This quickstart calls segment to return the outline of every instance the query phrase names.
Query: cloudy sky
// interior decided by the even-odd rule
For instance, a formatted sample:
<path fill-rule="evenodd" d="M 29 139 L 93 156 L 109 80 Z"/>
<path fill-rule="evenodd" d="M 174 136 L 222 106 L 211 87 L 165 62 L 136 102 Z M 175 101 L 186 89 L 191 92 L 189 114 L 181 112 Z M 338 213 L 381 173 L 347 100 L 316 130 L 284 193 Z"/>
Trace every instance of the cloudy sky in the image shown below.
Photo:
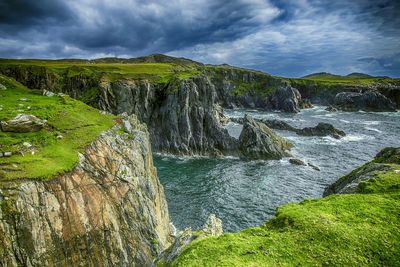
<path fill-rule="evenodd" d="M 362 72 L 374 75 L 387 75 L 393 77 L 400 77 L 400 0 L 374 0 L 289 0 L 283 1 L 271 0 L 80 0 L 0 0 L 0 58 L 93 58 L 114 56 L 121 57 L 135 57 L 158 53 L 190 58 L 205 63 L 217 64 L 226 63 L 237 66 L 261 70 L 274 75 L 297 77 L 311 73 L 324 71 L 342 75 L 354 72 Z"/>

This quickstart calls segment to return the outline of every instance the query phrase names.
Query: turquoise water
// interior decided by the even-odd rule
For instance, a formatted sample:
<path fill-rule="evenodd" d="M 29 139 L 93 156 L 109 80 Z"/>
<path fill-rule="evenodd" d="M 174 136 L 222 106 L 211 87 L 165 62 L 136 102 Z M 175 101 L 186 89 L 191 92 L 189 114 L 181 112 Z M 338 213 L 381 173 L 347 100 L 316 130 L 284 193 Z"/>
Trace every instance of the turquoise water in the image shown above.
<path fill-rule="evenodd" d="M 329 137 L 310 137 L 298 136 L 294 133 L 286 131 L 275 131 L 280 135 L 284 137 L 296 146 L 290 151 L 295 157 L 319 167 L 322 171 L 316 171 L 307 166 L 290 165 L 288 159 L 265 161 L 249 161 L 236 158 L 211 159 L 199 158 L 183 158 L 155 155 L 154 162 L 158 170 L 159 179 L 163 185 L 168 203 L 171 220 L 178 230 L 190 227 L 197 229 L 201 228 L 210 213 L 214 213 L 222 219 L 224 232 L 237 232 L 244 228 L 259 225 L 273 216 L 276 208 L 282 204 L 301 201 L 307 198 L 320 198 L 326 186 L 355 168 L 372 159 L 381 148 L 388 146 L 400 146 L 400 112 L 392 113 L 340 112 L 332 113 L 325 111 L 324 107 L 318 106 L 311 109 L 306 109 L 297 114 L 290 114 L 274 112 L 264 112 L 248 110 L 226 110 L 225 114 L 229 117 L 241 117 L 246 113 L 258 118 L 275 119 L 283 120 L 296 127 L 316 126 L 318 122 L 326 122 L 345 132 L 347 136 L 339 140 Z M 231 123 L 226 126 L 231 135 L 238 137 L 242 126 Z"/>

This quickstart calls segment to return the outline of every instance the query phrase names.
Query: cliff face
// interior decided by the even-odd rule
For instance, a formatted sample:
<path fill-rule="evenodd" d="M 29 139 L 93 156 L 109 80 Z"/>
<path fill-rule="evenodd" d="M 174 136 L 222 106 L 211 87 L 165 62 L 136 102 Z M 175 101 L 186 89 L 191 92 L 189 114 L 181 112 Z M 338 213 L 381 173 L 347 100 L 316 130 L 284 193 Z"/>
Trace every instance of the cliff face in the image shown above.
<path fill-rule="evenodd" d="M 112 130 L 104 132 L 86 148 L 85 153 L 79 155 L 80 161 L 73 171 L 44 182 L 38 181 L 23 181 L 16 188 L 3 189 L 0 197 L 3 202 L 0 211 L 0 266 L 71 266 L 149 266 L 156 255 L 170 244 L 170 231 L 168 210 L 162 186 L 159 182 L 153 162 L 148 133 L 145 127 L 133 116 L 123 121 L 126 133 L 122 134 Z M 9 197 L 3 197 L 6 191 Z M 8 201 L 7 206 L 4 201 Z"/>

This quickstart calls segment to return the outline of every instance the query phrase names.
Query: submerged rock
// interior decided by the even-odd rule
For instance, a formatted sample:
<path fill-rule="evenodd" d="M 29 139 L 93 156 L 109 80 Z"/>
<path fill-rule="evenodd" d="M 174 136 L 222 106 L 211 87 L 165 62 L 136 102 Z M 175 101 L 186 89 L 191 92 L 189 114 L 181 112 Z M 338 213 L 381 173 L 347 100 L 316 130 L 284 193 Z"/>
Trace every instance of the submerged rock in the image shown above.
<path fill-rule="evenodd" d="M 334 106 L 339 109 L 347 111 L 356 111 L 360 110 L 369 111 L 395 111 L 395 106 L 392 101 L 382 94 L 377 91 L 370 90 L 364 93 L 346 92 L 338 93 L 335 97 L 334 102 Z"/>
<path fill-rule="evenodd" d="M 1 127 L 4 132 L 11 132 L 20 133 L 35 132 L 39 131 L 45 127 L 46 125 L 46 121 L 40 119 L 33 115 L 27 114 L 19 114 L 13 118 L 7 121 L 2 121 L 1 123 Z"/>
<path fill-rule="evenodd" d="M 330 105 L 326 108 L 325 109 L 326 111 L 333 112 L 337 112 L 337 109 L 331 105 Z"/>
<path fill-rule="evenodd" d="M 293 145 L 287 141 L 270 130 L 267 125 L 263 123 L 255 121 L 252 117 L 246 114 L 244 118 L 243 129 L 240 135 L 239 139 L 240 145 L 240 149 L 243 155 L 249 158 L 254 159 L 282 159 L 280 158 L 290 155 L 286 151 L 293 147 Z"/>

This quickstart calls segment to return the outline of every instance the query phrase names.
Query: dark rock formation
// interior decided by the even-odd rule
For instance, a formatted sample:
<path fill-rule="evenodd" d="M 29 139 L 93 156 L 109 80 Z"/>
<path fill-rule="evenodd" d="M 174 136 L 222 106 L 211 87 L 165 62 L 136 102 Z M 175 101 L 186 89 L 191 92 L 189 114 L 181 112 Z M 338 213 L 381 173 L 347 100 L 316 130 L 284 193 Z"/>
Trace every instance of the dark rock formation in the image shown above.
<path fill-rule="evenodd" d="M 333 125 L 326 123 L 320 123 L 315 127 L 304 127 L 306 128 L 296 130 L 297 135 L 310 136 L 327 136 L 329 135 L 337 139 L 339 139 L 344 136 L 346 135 L 343 131 L 336 129 Z"/>
<path fill-rule="evenodd" d="M 286 130 L 296 132 L 296 134 L 306 136 L 327 136 L 329 135 L 337 139 L 339 139 L 346 135 L 343 131 L 336 129 L 333 125 L 326 123 L 320 123 L 314 127 L 307 127 L 300 129 L 294 127 L 283 121 L 279 120 L 266 120 L 254 119 L 255 121 L 260 122 L 266 125 L 270 128 L 280 130 Z M 244 118 L 230 118 L 231 121 L 242 124 L 244 123 Z"/>
<path fill-rule="evenodd" d="M 330 105 L 324 110 L 331 112 L 337 112 L 337 109 L 331 105 Z"/>
<path fill-rule="evenodd" d="M 277 110 L 294 113 L 299 112 L 303 104 L 307 105 L 307 102 L 301 103 L 301 95 L 297 89 L 292 87 L 288 82 L 282 82 L 275 91 L 273 91 L 269 98 L 270 100 L 270 108 Z"/>
<path fill-rule="evenodd" d="M 244 156 L 254 159 L 282 159 L 280 158 L 290 155 L 285 151 L 289 149 L 294 146 L 293 145 L 274 133 L 263 123 L 255 121 L 251 116 L 245 115 L 242 133 L 239 138 L 241 152 L 242 152 Z"/>
<path fill-rule="evenodd" d="M 336 108 L 346 111 L 356 111 L 360 110 L 369 111 L 395 111 L 395 107 L 391 100 L 387 98 L 383 95 L 377 91 L 368 91 L 364 93 L 358 93 L 344 92 L 340 93 L 335 96 L 334 104 Z"/>
<path fill-rule="evenodd" d="M 297 165 L 301 165 L 306 166 L 306 164 L 302 161 L 300 159 L 292 158 L 288 160 L 290 161 L 289 162 L 292 164 Z"/>
<path fill-rule="evenodd" d="M 113 130 L 106 131 L 86 148 L 85 153 L 79 155 L 80 164 L 71 171 L 47 181 L 23 181 L 14 188 L 8 188 L 9 206 L 4 206 L 6 198 L 0 190 L 0 200 L 2 204 L 0 211 L 0 266 L 151 266 L 154 257 L 171 243 L 168 209 L 162 186 L 159 182 L 153 162 L 148 133 L 145 125 L 139 123 L 135 117 L 125 118 L 130 127 L 129 133 L 121 134 Z"/>
<path fill-rule="evenodd" d="M 1 125 L 2 131 L 7 132 L 23 133 L 40 131 L 42 129 L 46 126 L 46 121 L 44 121 L 40 119 L 33 115 L 25 114 L 19 114 L 13 118 L 5 122 L 6 121 L 1 121 Z"/>
<path fill-rule="evenodd" d="M 320 168 L 310 163 L 306 164 L 315 170 L 320 171 Z"/>

